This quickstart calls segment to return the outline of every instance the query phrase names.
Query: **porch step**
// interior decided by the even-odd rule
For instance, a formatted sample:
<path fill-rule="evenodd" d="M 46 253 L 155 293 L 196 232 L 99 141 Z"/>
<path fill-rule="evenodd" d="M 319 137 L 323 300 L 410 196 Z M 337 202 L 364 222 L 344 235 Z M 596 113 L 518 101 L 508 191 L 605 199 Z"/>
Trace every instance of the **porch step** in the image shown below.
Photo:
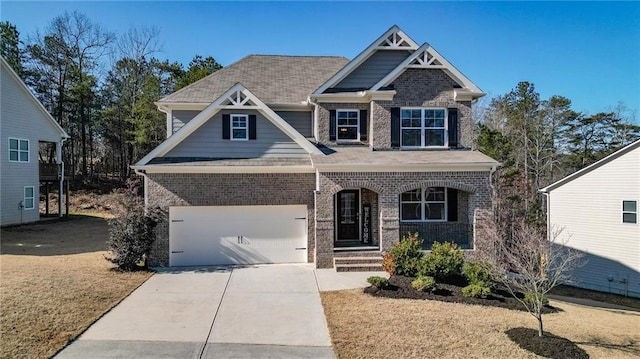
<path fill-rule="evenodd" d="M 382 257 L 381 253 L 376 247 L 374 250 L 368 249 L 335 250 L 333 254 L 334 258 L 358 257 L 364 257 L 377 258 L 381 259 Z"/>
<path fill-rule="evenodd" d="M 369 257 L 358 256 L 354 257 L 338 257 L 334 258 L 334 267 L 337 272 L 364 271 L 383 271 L 382 260 L 381 256 Z"/>

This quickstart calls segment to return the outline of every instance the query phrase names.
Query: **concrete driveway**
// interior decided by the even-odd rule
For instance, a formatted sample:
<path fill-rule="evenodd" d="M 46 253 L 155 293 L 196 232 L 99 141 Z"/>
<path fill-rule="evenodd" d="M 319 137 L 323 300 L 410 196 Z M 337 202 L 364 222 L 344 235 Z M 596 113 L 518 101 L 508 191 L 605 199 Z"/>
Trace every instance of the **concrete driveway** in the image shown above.
<path fill-rule="evenodd" d="M 231 268 L 218 268 L 186 269 L 159 272 L 93 325 L 74 342 L 58 354 L 56 358 L 298 358 L 334 358 L 326 322 L 318 291 L 318 283 L 312 265 L 266 265 Z"/>

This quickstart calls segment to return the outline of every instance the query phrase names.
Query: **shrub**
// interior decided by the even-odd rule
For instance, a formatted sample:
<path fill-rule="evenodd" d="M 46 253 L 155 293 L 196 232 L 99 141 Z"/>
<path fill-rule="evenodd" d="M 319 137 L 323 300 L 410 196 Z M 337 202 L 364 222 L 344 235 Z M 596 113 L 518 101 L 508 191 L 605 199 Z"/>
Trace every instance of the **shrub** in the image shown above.
<path fill-rule="evenodd" d="M 372 276 L 367 278 L 367 282 L 374 287 L 381 289 L 382 288 L 386 287 L 388 284 L 388 279 L 385 278 L 380 276 Z"/>
<path fill-rule="evenodd" d="M 411 283 L 412 287 L 419 291 L 426 292 L 428 291 L 431 292 L 437 288 L 437 284 L 434 278 L 430 276 L 419 276 Z"/>
<path fill-rule="evenodd" d="M 470 284 L 474 284 L 482 282 L 489 287 L 493 287 L 494 282 L 493 279 L 493 267 L 490 262 L 483 260 L 473 260 L 471 261 L 465 262 L 462 268 L 462 272 L 467 279 Z"/>
<path fill-rule="evenodd" d="M 385 270 L 391 274 L 401 275 L 411 277 L 415 276 L 418 270 L 421 260 L 424 255 L 422 249 L 422 240 L 419 238 L 418 233 L 414 233 L 402 238 L 399 243 L 396 243 L 392 249 L 386 254 L 383 263 Z"/>
<path fill-rule="evenodd" d="M 540 298 L 541 295 L 543 297 L 541 298 L 543 306 L 547 306 L 549 303 L 549 299 L 545 296 L 538 293 L 526 293 L 524 297 L 524 301 L 530 305 L 531 305 L 535 302 L 534 301 L 536 298 Z"/>
<path fill-rule="evenodd" d="M 114 218 L 109 221 L 109 238 L 107 242 L 108 249 L 111 251 L 112 257 L 106 259 L 115 264 L 121 269 L 126 270 L 134 270 L 139 268 L 138 263 L 145 260 L 146 255 L 148 254 L 155 239 L 154 229 L 157 223 L 155 219 L 145 213 L 142 199 L 137 196 L 137 182 L 129 180 L 121 203 L 122 208 L 119 214 Z"/>
<path fill-rule="evenodd" d="M 484 282 L 480 281 L 471 284 L 463 288 L 462 289 L 462 294 L 467 297 L 482 298 L 486 298 L 491 292 L 491 288 Z"/>
<path fill-rule="evenodd" d="M 439 282 L 446 282 L 451 279 L 460 276 L 464 260 L 462 252 L 456 244 L 447 242 L 442 243 L 434 242 L 430 253 L 424 256 L 422 261 L 418 275 L 432 276 Z"/>

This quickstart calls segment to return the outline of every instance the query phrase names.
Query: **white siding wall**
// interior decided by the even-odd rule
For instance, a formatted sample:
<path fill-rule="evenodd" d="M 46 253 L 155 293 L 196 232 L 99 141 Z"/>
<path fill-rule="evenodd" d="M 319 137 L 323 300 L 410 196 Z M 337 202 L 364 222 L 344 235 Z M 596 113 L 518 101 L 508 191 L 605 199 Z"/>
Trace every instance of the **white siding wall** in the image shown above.
<path fill-rule="evenodd" d="M 550 224 L 559 228 L 564 227 L 564 234 L 572 235 L 567 245 L 588 253 L 588 264 L 574 272 L 579 281 L 578 285 L 588 288 L 619 293 L 623 293 L 629 290 L 631 295 L 640 296 L 640 224 L 632 224 L 622 223 L 622 200 L 635 200 L 640 202 L 640 148 L 637 148 L 555 189 L 550 192 Z M 626 279 L 629 285 L 622 283 Z"/>
<path fill-rule="evenodd" d="M 60 135 L 50 123 L 33 98 L 23 90 L 6 68 L 2 64 L 0 78 L 0 212 L 0 225 L 31 222 L 39 220 L 38 202 L 39 191 L 38 141 L 60 142 Z M 26 139 L 30 141 L 29 151 L 30 163 L 16 162 L 9 162 L 9 137 L 15 138 Z M 31 210 L 21 210 L 19 204 L 23 199 L 24 186 L 33 186 L 35 191 L 35 208 Z"/>

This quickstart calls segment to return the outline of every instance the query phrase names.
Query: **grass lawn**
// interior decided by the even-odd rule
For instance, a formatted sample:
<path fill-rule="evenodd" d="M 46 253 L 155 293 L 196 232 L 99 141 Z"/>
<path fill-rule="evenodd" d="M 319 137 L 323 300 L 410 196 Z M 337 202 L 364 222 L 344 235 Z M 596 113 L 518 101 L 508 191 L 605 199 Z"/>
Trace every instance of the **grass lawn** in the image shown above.
<path fill-rule="evenodd" d="M 521 348 L 509 339 L 505 332 L 510 329 L 520 327 L 538 328 L 536 320 L 529 313 L 501 308 L 426 300 L 378 298 L 366 294 L 361 290 L 321 292 L 321 298 L 337 358 L 540 358 L 534 354 Z M 551 305 L 559 308 L 561 312 L 544 315 L 545 330 L 555 335 L 569 339 L 588 353 L 591 358 L 619 358 L 640 357 L 640 312 L 625 312 L 584 307 L 551 300 Z"/>
<path fill-rule="evenodd" d="M 80 334 L 97 319 L 150 277 L 150 272 L 123 273 L 113 270 L 113 265 L 105 260 L 108 233 L 106 218 L 87 216 L 73 216 L 68 221 L 50 222 L 1 229 L 0 282 L 0 323 L 2 344 L 0 350 L 0 358 L 26 357 L 31 358 L 45 358 L 51 356 Z"/>

